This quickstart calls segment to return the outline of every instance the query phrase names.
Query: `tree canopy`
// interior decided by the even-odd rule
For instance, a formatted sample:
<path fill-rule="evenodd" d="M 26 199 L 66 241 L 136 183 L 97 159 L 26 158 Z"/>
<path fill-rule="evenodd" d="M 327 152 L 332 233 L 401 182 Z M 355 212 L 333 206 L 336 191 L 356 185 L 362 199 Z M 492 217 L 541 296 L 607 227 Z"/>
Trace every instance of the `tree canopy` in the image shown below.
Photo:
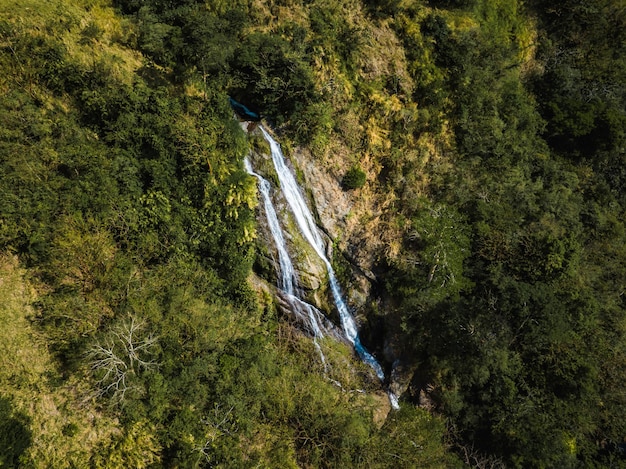
<path fill-rule="evenodd" d="M 25 1 L 0 4 L 0 315 L 0 467 L 564 467 L 626 467 L 623 442 L 626 437 L 626 227 L 626 75 L 626 11 L 617 0 L 522 2 L 517 0 L 425 1 L 296 0 L 215 2 L 144 0 Z M 345 344 L 324 340 L 328 364 L 316 363 L 315 345 L 284 316 L 261 278 L 272 280 L 256 225 L 257 182 L 244 171 L 243 159 L 251 150 L 264 151 L 234 118 L 230 97 L 276 130 L 287 153 L 305 154 L 333 179 L 353 208 L 338 225 L 347 231 L 334 241 L 335 251 L 368 251 L 373 282 L 361 312 L 364 339 L 389 372 L 405 384 L 400 411 L 390 413 L 386 396 Z"/>

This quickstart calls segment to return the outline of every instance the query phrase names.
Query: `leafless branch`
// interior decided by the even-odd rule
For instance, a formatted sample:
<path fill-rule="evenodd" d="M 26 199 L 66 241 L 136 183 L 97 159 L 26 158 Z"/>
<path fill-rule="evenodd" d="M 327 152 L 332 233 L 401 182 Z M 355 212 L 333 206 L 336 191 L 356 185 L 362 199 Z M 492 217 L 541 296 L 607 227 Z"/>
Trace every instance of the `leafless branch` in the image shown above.
<path fill-rule="evenodd" d="M 234 408 L 232 405 L 228 410 L 224 410 L 220 404 L 215 403 L 212 415 L 201 419 L 201 422 L 207 426 L 206 437 L 204 444 L 195 448 L 195 450 L 202 454 L 207 462 L 211 462 L 213 456 L 211 451 L 213 443 L 218 439 L 226 435 L 232 436 L 239 429 L 233 419 L 232 414 Z"/>
<path fill-rule="evenodd" d="M 134 317 L 111 330 L 101 342 L 97 342 L 88 350 L 87 355 L 90 362 L 90 368 L 96 379 L 96 389 L 93 397 L 101 397 L 110 396 L 115 404 L 123 402 L 127 391 L 138 388 L 132 384 L 132 378 L 148 370 L 158 367 L 158 363 L 150 357 L 153 355 L 153 348 L 157 341 L 157 337 L 150 333 L 146 335 L 144 331 L 145 326 L 143 322 L 137 322 Z"/>

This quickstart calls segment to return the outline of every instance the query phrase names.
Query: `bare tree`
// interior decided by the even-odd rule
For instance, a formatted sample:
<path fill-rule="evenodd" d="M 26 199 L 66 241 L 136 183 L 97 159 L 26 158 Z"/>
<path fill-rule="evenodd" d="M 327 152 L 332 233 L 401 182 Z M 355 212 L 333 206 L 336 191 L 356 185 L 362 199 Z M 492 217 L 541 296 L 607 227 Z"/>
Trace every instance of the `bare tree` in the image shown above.
<path fill-rule="evenodd" d="M 158 363 L 151 358 L 154 354 L 153 348 L 157 341 L 157 337 L 151 333 L 145 333 L 145 322 L 137 321 L 132 316 L 130 319 L 111 329 L 102 342 L 98 341 L 87 352 L 91 370 L 97 380 L 94 396 L 99 397 L 111 396 L 113 403 L 122 403 L 128 391 L 139 388 L 133 379 L 145 371 L 158 367 Z"/>
<path fill-rule="evenodd" d="M 205 442 L 195 448 L 204 458 L 207 462 L 211 462 L 213 457 L 212 450 L 213 443 L 218 439 L 227 436 L 234 436 L 238 429 L 234 418 L 232 414 L 234 407 L 231 406 L 228 410 L 222 407 L 219 403 L 215 403 L 212 415 L 210 415 L 200 420 L 206 427 Z"/>

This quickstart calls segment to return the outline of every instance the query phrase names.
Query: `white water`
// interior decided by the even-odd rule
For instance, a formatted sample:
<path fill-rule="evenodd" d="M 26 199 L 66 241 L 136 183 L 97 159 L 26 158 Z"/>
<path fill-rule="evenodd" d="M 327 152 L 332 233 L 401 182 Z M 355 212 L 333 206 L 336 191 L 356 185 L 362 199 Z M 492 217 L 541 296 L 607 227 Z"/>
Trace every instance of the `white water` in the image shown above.
<path fill-rule="evenodd" d="M 324 337 L 324 326 L 322 313 L 316 308 L 296 296 L 294 287 L 295 271 L 293 264 L 286 247 L 286 243 L 283 234 L 270 194 L 271 187 L 269 182 L 253 170 L 250 162 L 246 157 L 244 164 L 246 171 L 258 179 L 260 191 L 262 195 L 268 225 L 278 253 L 280 272 L 280 286 L 292 310 L 311 333 L 322 363 L 326 370 L 326 360 L 317 339 Z"/>
<path fill-rule="evenodd" d="M 371 366 L 380 380 L 384 381 L 384 373 L 379 363 L 365 348 L 361 343 L 358 334 L 358 330 L 354 319 L 350 313 L 344 299 L 332 265 L 325 252 L 325 244 L 311 212 L 305 200 L 293 174 L 287 166 L 279 144 L 270 136 L 264 128 L 260 127 L 265 138 L 270 145 L 272 158 L 279 180 L 282 192 L 290 207 L 301 233 L 325 264 L 329 279 L 329 283 L 335 305 L 338 311 L 345 338 L 351 343 L 362 360 Z M 259 179 L 269 225 L 278 248 L 282 287 L 287 293 L 294 297 L 293 291 L 294 269 L 289 257 L 277 217 L 269 196 L 269 183 L 251 169 L 250 163 L 246 159 L 246 170 Z M 390 403 L 394 409 L 399 408 L 397 398 L 393 393 L 389 392 Z M 317 327 L 319 323 L 317 314 L 309 313 L 316 320 L 310 319 L 311 327 Z M 315 335 L 319 332 L 321 337 L 321 328 L 318 327 Z M 311 308 L 321 315 L 318 310 L 307 304 Z M 316 342 L 317 347 L 321 355 L 321 350 Z M 286 290 L 290 285 L 291 291 Z"/>
<path fill-rule="evenodd" d="M 286 248 L 286 243 L 284 239 L 277 215 L 270 196 L 270 183 L 254 171 L 247 157 L 244 161 L 244 165 L 247 172 L 256 177 L 259 181 L 259 187 L 263 198 L 265 211 L 268 224 L 278 252 L 281 280 L 281 286 L 282 290 L 289 295 L 294 295 L 294 269 L 293 264 Z"/>

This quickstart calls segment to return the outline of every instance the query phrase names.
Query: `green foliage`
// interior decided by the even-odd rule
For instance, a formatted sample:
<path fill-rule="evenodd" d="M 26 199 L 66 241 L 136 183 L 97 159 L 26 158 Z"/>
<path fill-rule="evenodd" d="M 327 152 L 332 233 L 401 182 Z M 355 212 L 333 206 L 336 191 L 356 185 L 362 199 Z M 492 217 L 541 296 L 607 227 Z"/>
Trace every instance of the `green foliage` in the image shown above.
<path fill-rule="evenodd" d="M 272 35 L 258 33 L 247 36 L 241 43 L 235 54 L 235 59 L 232 65 L 234 76 L 234 86 L 233 92 L 236 97 L 240 95 L 244 97 L 264 114 L 272 117 L 277 125 L 282 124 L 307 109 L 307 103 L 316 101 L 318 97 L 315 91 L 310 70 L 290 49 L 289 43 L 282 38 Z"/>
<path fill-rule="evenodd" d="M 579 2 L 561 2 L 554 11 L 537 4 L 540 18 L 545 29 L 545 38 L 542 42 L 539 56 L 546 68 L 545 73 L 535 76 L 534 89 L 540 99 L 540 110 L 548 122 L 546 130 L 546 139 L 557 152 L 575 159 L 587 159 L 610 180 L 615 181 L 617 190 L 623 191 L 623 178 L 621 174 L 616 179 L 607 174 L 617 170 L 622 161 L 620 149 L 624 144 L 623 124 L 626 105 L 623 94 L 615 91 L 615 84 L 623 82 L 625 69 L 624 31 L 626 23 L 626 16 L 616 2 L 600 0 L 583 4 Z"/>
<path fill-rule="evenodd" d="M 363 457 L 363 463 L 365 467 L 388 467 L 392 466 L 407 467 L 414 463 L 417 467 L 461 467 L 460 462 L 450 455 L 442 452 L 441 442 L 445 434 L 445 430 L 441 422 L 425 411 L 408 406 L 404 406 L 401 410 L 389 416 L 383 425 L 372 437 L 368 444 Z"/>
<path fill-rule="evenodd" d="M 611 443 L 626 436 L 625 359 L 624 293 L 626 256 L 624 142 L 624 11 L 612 0 L 542 2 L 492 1 L 273 2 L 117 1 L 123 19 L 104 2 L 27 1 L 0 7 L 0 248 L 20 259 L 0 265 L 4 359 L 0 361 L 0 465 L 124 467 L 452 467 L 458 462 L 446 449 L 444 438 L 468 464 L 501 462 L 513 467 L 600 467 L 623 464 Z M 248 282 L 254 255 L 256 188 L 240 163 L 249 145 L 228 104 L 229 94 L 251 106 L 325 162 L 337 147 L 380 174 L 367 183 L 374 200 L 389 200 L 378 207 L 382 240 L 395 229 L 398 247 L 371 255 L 381 290 L 381 337 L 415 372 L 402 409 L 373 424 L 384 405 L 353 390 L 365 387 L 358 372 L 346 372 L 347 352 L 342 346 L 331 347 L 328 374 L 344 386 L 342 390 L 324 378 L 312 344 L 275 317 L 275 306 L 256 296 Z M 366 173 L 355 165 L 341 181 L 346 190 L 364 187 Z M 412 405 L 425 397 L 451 424 Z M 267 152 L 264 142 L 251 141 L 254 150 Z"/>
<path fill-rule="evenodd" d="M 591 241 L 598 219 L 585 214 L 598 200 L 585 187 L 587 183 L 604 179 L 605 163 L 614 168 L 621 158 L 607 148 L 616 141 L 599 137 L 598 124 L 619 140 L 621 133 L 602 123 L 606 105 L 624 107 L 613 100 L 582 99 L 577 89 L 585 67 L 574 59 L 580 51 L 562 59 L 550 58 L 544 75 L 536 75 L 528 88 L 515 64 L 527 33 L 523 18 L 515 2 L 480 2 L 474 9 L 480 28 L 453 28 L 450 14 L 441 11 L 424 15 L 420 32 L 430 41 L 425 43 L 415 31 L 414 14 L 406 11 L 399 22 L 398 34 L 424 58 L 432 51 L 439 82 L 454 105 L 443 109 L 454 129 L 455 146 L 454 165 L 431 172 L 431 197 L 448 211 L 455 208 L 466 215 L 449 235 L 434 223 L 423 201 L 412 206 L 415 228 L 386 275 L 390 301 L 398 302 L 406 348 L 413 348 L 420 382 L 435 383 L 431 395 L 458 426 L 458 447 L 467 455 L 469 445 L 514 467 L 541 466 L 575 467 L 581 461 L 603 465 L 593 436 L 607 431 L 619 439 L 624 431 L 607 422 L 597 407 L 607 393 L 597 383 L 610 365 L 598 353 L 609 343 L 624 343 L 623 328 L 615 329 L 604 313 L 620 290 L 611 280 L 613 294 L 600 293 L 593 285 L 603 263 L 597 246 Z M 443 239 L 458 259 L 453 271 L 467 280 L 454 296 L 428 286 L 429 260 L 440 246 L 438 239 Z M 621 171 L 611 177 L 613 210 L 622 214 Z M 598 172 L 568 163 L 547 146 L 544 135 L 552 149 L 570 158 L 587 160 Z M 612 233 L 603 245 L 619 245 L 623 234 Z M 590 47 L 585 41 L 595 36 L 586 31 L 575 47 Z M 623 409 L 623 398 L 613 402 L 616 413 Z M 618 268 L 602 278 L 621 277 Z M 423 83 L 416 64 L 414 76 Z M 430 100 L 429 106 L 442 106 Z"/>
<path fill-rule="evenodd" d="M 29 421 L 28 417 L 18 412 L 13 412 L 10 401 L 5 398 L 0 398 L 0 467 L 17 467 L 21 460 L 21 456 L 30 445 L 32 437 L 29 427 Z"/>
<path fill-rule="evenodd" d="M 110 448 L 103 449 L 91 460 L 91 467 L 98 469 L 111 468 L 122 468 L 130 466 L 140 469 L 152 467 L 159 461 L 159 449 L 152 432 L 147 422 L 136 422 L 131 426 L 112 444 Z"/>
<path fill-rule="evenodd" d="M 344 190 L 352 190 L 361 188 L 365 185 L 366 179 L 366 174 L 359 166 L 355 166 L 348 170 L 342 179 L 341 184 Z"/>

